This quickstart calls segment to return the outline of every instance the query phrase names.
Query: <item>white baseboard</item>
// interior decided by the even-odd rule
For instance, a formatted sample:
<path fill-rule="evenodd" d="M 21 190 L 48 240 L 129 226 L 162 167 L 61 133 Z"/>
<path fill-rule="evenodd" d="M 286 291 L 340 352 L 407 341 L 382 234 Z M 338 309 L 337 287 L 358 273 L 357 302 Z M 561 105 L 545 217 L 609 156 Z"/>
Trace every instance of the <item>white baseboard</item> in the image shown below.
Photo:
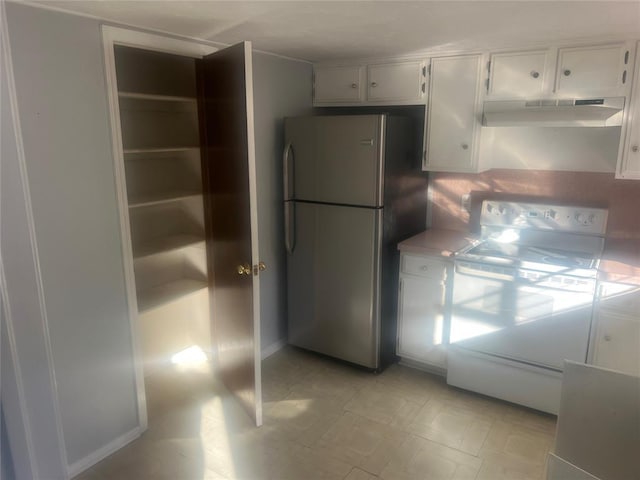
<path fill-rule="evenodd" d="M 272 355 L 287 345 L 287 338 L 283 338 L 279 340 L 262 349 L 261 354 L 261 360 L 265 359 Z"/>
<path fill-rule="evenodd" d="M 111 442 L 81 459 L 68 466 L 68 475 L 71 478 L 86 470 L 105 458 L 139 437 L 142 432 L 141 427 L 137 427 L 132 430 L 117 438 Z"/>

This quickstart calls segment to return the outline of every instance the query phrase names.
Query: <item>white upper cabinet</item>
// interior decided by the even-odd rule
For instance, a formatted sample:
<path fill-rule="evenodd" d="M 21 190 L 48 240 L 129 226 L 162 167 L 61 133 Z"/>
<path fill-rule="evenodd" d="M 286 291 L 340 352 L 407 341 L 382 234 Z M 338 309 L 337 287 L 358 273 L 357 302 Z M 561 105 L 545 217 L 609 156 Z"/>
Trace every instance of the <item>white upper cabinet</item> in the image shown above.
<path fill-rule="evenodd" d="M 393 63 L 369 65 L 367 69 L 368 74 L 367 101 L 378 102 L 421 103 L 425 97 L 426 91 L 426 67 L 424 62 L 420 61 Z"/>
<path fill-rule="evenodd" d="M 558 49 L 557 66 L 555 80 L 555 93 L 562 96 L 573 97 L 592 94 L 601 95 L 614 95 L 623 94 L 626 81 L 625 67 L 625 63 L 629 61 L 628 47 L 622 43 L 596 46 L 563 48 Z"/>
<path fill-rule="evenodd" d="M 412 60 L 399 62 L 349 66 L 314 66 L 314 106 L 351 105 L 401 105 L 424 104 L 426 100 L 426 69 L 424 60 Z"/>
<path fill-rule="evenodd" d="M 482 55 L 461 56 L 437 58 L 432 59 L 426 125 L 426 148 L 423 165 L 424 170 L 467 172 L 479 172 L 477 161 L 478 141 L 480 126 L 479 116 L 480 106 L 480 77 L 482 62 Z"/>
<path fill-rule="evenodd" d="M 631 72 L 626 71 L 631 61 L 629 45 L 625 43 L 573 47 L 551 48 L 532 51 L 500 52 L 491 54 L 490 58 L 488 79 L 486 85 L 487 99 L 535 99 L 559 97 L 564 98 L 572 98 L 590 96 L 624 96 L 628 91 L 629 77 Z"/>
<path fill-rule="evenodd" d="M 544 91 L 547 77 L 548 50 L 536 51 L 516 52 L 492 54 L 490 58 L 490 70 L 487 96 L 501 98 L 540 98 Z"/>
<path fill-rule="evenodd" d="M 624 135 L 622 150 L 616 171 L 616 177 L 619 178 L 640 180 L 640 42 L 637 44 L 636 53 L 635 70 L 629 108 L 627 114 L 626 135 Z M 629 72 L 630 77 L 632 72 Z"/>
<path fill-rule="evenodd" d="M 316 67 L 314 70 L 314 103 L 318 104 L 323 103 L 357 103 L 363 100 L 364 67 L 360 66 L 332 66 L 328 67 Z"/>

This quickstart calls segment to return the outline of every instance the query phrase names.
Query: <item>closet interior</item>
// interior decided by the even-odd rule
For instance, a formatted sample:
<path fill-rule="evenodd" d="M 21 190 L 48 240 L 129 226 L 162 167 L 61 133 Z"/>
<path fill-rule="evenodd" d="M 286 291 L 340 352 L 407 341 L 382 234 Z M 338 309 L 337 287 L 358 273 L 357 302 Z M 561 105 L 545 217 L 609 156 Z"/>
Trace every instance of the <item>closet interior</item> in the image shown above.
<path fill-rule="evenodd" d="M 115 49 L 115 60 L 131 239 L 138 309 L 138 329 L 144 364 L 145 376 L 163 366 L 169 365 L 179 352 L 199 350 L 206 353 L 211 350 L 207 261 L 206 256 L 196 75 L 196 62 L 193 58 L 117 45 Z"/>

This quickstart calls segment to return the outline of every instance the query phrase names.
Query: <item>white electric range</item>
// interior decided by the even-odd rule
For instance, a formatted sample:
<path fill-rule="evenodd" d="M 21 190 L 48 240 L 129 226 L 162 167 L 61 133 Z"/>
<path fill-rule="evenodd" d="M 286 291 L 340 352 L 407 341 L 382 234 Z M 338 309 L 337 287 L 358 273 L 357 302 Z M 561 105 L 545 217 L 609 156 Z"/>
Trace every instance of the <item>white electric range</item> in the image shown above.
<path fill-rule="evenodd" d="M 603 248 L 607 217 L 607 209 L 527 203 L 505 202 L 484 200 L 481 212 L 481 240 L 455 254 L 448 357 L 447 380 L 449 384 L 552 413 L 557 413 L 563 364 L 564 360 L 586 362 L 595 292 L 598 262 Z"/>

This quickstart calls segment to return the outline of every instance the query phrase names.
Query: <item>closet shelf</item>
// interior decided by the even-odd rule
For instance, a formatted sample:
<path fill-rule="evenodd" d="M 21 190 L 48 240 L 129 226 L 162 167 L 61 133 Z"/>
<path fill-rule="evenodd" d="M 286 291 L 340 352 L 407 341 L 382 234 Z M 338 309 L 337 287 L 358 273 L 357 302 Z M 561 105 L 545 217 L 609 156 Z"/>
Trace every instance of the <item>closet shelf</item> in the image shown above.
<path fill-rule="evenodd" d="M 138 291 L 137 299 L 138 303 L 138 312 L 141 313 L 156 308 L 207 288 L 207 282 L 203 280 L 197 280 L 190 278 L 181 278 L 171 282 L 153 287 L 142 291 Z"/>
<path fill-rule="evenodd" d="M 120 98 L 126 98 L 144 100 L 162 101 L 173 102 L 187 102 L 196 103 L 197 99 L 193 97 L 179 96 L 162 95 L 154 94 L 148 94 L 132 92 L 124 92 L 120 91 L 118 94 Z"/>
<path fill-rule="evenodd" d="M 185 146 L 183 147 L 161 148 L 153 148 L 131 149 L 124 149 L 123 152 L 125 154 L 134 154 L 157 153 L 184 152 L 197 150 L 200 148 L 196 146 Z"/>
<path fill-rule="evenodd" d="M 201 236 L 190 234 L 178 234 L 169 236 L 170 237 L 157 238 L 140 245 L 134 248 L 134 259 L 136 259 L 160 253 L 168 252 L 187 247 L 196 246 L 204 247 L 204 238 Z"/>
<path fill-rule="evenodd" d="M 172 192 L 168 192 L 161 194 L 148 195 L 132 196 L 129 200 L 129 209 L 147 206 L 156 205 L 192 198 L 195 198 L 202 195 L 201 191 L 176 191 Z"/>

